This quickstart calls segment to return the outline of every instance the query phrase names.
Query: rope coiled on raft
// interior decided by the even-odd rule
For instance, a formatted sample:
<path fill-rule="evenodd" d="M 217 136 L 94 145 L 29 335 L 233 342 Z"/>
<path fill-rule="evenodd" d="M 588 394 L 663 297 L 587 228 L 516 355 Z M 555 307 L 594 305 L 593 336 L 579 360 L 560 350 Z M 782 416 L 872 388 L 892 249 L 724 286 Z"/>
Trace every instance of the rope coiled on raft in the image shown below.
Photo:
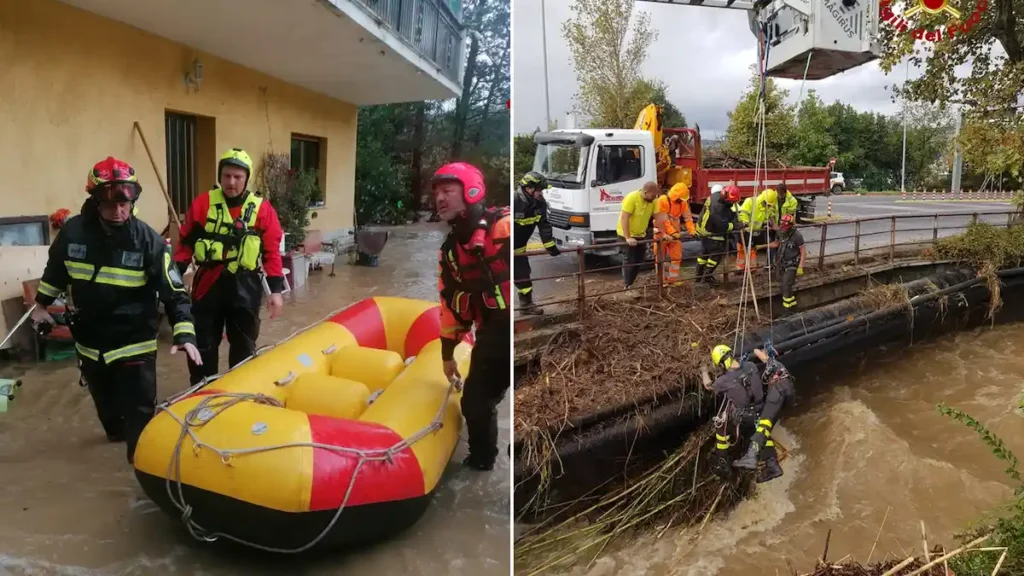
<path fill-rule="evenodd" d="M 221 373 L 206 378 L 183 392 L 169 398 L 158 406 L 158 410 L 164 411 L 180 425 L 181 430 L 168 465 L 165 485 L 170 500 L 182 514 L 181 521 L 192 536 L 199 541 L 213 542 L 222 538 L 253 548 L 272 553 L 299 554 L 316 546 L 336 525 L 347 505 L 360 471 L 365 463 L 379 461 L 392 462 L 395 455 L 442 428 L 445 411 L 453 391 L 462 391 L 462 379 L 452 380 L 434 417 L 429 424 L 386 449 L 364 450 L 343 446 L 311 442 L 296 442 L 241 449 L 222 449 L 203 442 L 196 436 L 195 429 L 200 428 L 230 407 L 248 401 L 283 408 L 283 404 L 275 398 L 259 393 L 218 392 L 205 397 L 181 418 L 169 410 L 172 404 L 202 388 L 226 373 Z M 192 519 L 193 508 L 185 500 L 181 477 L 181 458 L 186 437 L 193 441 L 192 451 L 197 457 L 204 447 L 219 455 L 223 463 L 230 466 L 233 457 L 289 448 L 306 447 L 325 449 L 335 453 L 358 457 L 343 499 L 329 523 L 314 539 L 299 548 L 287 549 L 261 545 L 221 532 L 209 532 Z M 258 348 L 255 353 L 232 368 L 234 369 L 277 345 Z M 278 345 L 319 324 L 323 320 L 296 331 L 282 341 Z M 336 312 L 325 317 L 330 319 Z"/>

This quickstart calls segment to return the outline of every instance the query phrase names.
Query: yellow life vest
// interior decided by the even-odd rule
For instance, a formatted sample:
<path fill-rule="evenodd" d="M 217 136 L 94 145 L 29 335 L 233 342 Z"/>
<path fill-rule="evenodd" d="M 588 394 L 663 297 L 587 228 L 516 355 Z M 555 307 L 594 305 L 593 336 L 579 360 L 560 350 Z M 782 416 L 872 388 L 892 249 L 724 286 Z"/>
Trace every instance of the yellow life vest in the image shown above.
<path fill-rule="evenodd" d="M 209 192 L 210 202 L 205 226 L 194 245 L 194 256 L 197 263 L 215 263 L 226 262 L 228 273 L 236 273 L 239 267 L 245 270 L 253 271 L 258 268 L 262 249 L 262 241 L 260 235 L 254 228 L 263 199 L 252 193 L 248 193 L 241 207 L 240 217 L 236 220 L 232 218 L 223 191 L 219 188 L 215 188 Z"/>

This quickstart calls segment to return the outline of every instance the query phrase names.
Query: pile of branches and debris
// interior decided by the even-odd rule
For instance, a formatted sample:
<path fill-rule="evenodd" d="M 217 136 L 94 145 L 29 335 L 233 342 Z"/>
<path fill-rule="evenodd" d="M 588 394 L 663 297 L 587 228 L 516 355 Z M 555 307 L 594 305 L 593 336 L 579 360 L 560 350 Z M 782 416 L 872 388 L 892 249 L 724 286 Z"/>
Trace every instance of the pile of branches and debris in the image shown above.
<path fill-rule="evenodd" d="M 711 169 L 752 169 L 757 168 L 756 162 L 752 160 L 735 156 L 720 150 L 709 151 L 705 150 L 703 156 L 703 167 Z M 789 167 L 780 159 L 773 159 L 769 158 L 767 168 L 784 169 Z"/>
<path fill-rule="evenodd" d="M 742 319 L 734 305 L 728 306 L 723 298 L 694 294 L 688 285 L 669 290 L 666 299 L 653 302 L 625 299 L 597 299 L 589 303 L 582 326 L 557 333 L 544 348 L 538 365 L 527 374 L 515 392 L 515 435 L 517 440 L 526 439 L 545 430 L 557 430 L 573 420 L 605 409 L 632 404 L 671 391 L 699 385 L 701 365 L 707 364 L 711 348 L 720 342 L 732 345 L 739 324 L 748 331 L 758 325 L 751 311 Z"/>
<path fill-rule="evenodd" d="M 912 555 L 902 559 L 893 559 L 870 563 L 871 552 L 866 564 L 844 559 L 836 563 L 826 561 L 828 550 L 828 537 L 826 538 L 825 551 L 813 572 L 803 573 L 798 576 L 951 576 L 955 573 L 949 568 L 950 564 L 962 559 L 969 553 L 994 553 L 995 565 L 991 573 L 986 567 L 984 574 L 994 576 L 998 575 L 1007 557 L 1008 548 L 1004 546 L 986 547 L 981 546 L 993 535 L 990 533 L 980 536 L 954 550 L 947 552 L 940 544 L 929 549 L 923 521 L 921 522 L 924 553 L 922 557 Z M 873 544 L 871 551 L 873 553 L 875 548 Z"/>
<path fill-rule="evenodd" d="M 594 500 L 584 498 L 574 507 L 565 508 L 576 512 L 552 516 L 520 537 L 514 547 L 516 573 L 530 576 L 585 563 L 593 563 L 616 537 L 640 530 L 653 531 L 658 538 L 671 528 L 690 527 L 696 529 L 691 538 L 696 539 L 715 513 L 730 510 L 752 493 L 755 486 L 752 473 L 737 474 L 732 481 L 723 481 L 712 473 L 706 456 L 714 445 L 714 424 L 710 421 L 688 438 L 682 447 L 666 460 L 636 476 L 623 487 L 605 495 L 596 497 L 597 502 L 587 506 L 579 504 Z"/>

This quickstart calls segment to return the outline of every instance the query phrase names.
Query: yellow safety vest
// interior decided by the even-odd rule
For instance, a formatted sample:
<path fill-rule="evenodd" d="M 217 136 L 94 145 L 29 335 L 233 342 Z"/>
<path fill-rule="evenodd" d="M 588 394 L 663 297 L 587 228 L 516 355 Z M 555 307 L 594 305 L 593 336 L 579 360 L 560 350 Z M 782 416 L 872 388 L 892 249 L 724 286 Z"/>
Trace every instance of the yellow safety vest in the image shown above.
<path fill-rule="evenodd" d="M 218 187 L 209 192 L 210 202 L 205 227 L 194 245 L 194 256 L 197 263 L 209 263 L 226 262 L 228 272 L 235 273 L 240 268 L 252 271 L 258 269 L 262 246 L 262 240 L 259 234 L 254 228 L 263 199 L 252 193 L 248 194 L 242 205 L 240 216 L 237 220 L 232 218 L 223 191 Z"/>

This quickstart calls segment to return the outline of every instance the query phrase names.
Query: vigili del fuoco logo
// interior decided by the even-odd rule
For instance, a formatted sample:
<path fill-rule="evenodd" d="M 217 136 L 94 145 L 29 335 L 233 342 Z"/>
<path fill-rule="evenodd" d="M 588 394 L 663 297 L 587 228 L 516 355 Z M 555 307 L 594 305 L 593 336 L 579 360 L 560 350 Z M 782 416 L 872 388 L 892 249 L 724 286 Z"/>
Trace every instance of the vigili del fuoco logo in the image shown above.
<path fill-rule="evenodd" d="M 963 35 L 969 33 L 973 27 L 979 23 L 982 15 L 988 8 L 988 0 L 977 0 L 973 11 L 968 14 L 963 13 L 949 4 L 949 0 L 922 0 L 910 1 L 907 8 L 900 14 L 894 13 L 891 6 L 893 0 L 880 0 L 880 19 L 895 27 L 899 32 L 911 34 L 915 39 L 933 42 L 938 42 L 951 39 L 958 35 Z M 908 19 L 912 19 L 921 12 L 929 14 L 946 14 L 949 19 L 947 25 L 934 27 L 914 27 Z"/>

